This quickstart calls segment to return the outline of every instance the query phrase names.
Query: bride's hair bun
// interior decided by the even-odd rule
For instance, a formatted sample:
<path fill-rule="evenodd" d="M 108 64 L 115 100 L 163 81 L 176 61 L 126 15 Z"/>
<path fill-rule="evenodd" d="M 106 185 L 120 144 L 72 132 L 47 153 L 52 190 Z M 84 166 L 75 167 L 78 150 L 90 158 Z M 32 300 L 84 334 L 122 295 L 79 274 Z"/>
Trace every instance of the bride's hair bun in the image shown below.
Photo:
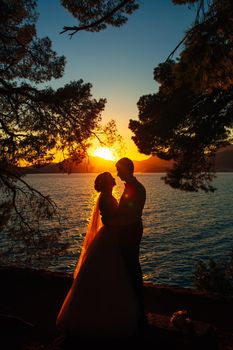
<path fill-rule="evenodd" d="M 109 180 L 109 176 L 111 176 L 112 175 L 108 172 L 105 172 L 100 174 L 96 177 L 95 181 L 94 186 L 94 187 L 97 192 L 103 192 L 107 185 Z"/>

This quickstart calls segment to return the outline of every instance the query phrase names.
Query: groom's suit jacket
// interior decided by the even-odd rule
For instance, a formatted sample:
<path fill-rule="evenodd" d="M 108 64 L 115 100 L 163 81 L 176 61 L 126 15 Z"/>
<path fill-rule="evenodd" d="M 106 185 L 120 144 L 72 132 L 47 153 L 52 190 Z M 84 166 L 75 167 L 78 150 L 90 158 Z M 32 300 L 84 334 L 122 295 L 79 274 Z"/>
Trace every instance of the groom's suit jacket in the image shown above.
<path fill-rule="evenodd" d="M 134 177 L 130 182 L 125 183 L 125 188 L 119 202 L 119 206 L 118 211 L 120 219 L 123 218 L 124 225 L 121 226 L 119 232 L 119 238 L 120 244 L 123 249 L 127 250 L 127 256 L 131 252 L 135 255 L 139 255 L 139 246 L 142 236 L 143 231 L 142 220 L 142 213 L 146 198 L 146 191 L 143 185 Z"/>
<path fill-rule="evenodd" d="M 134 177 L 133 177 L 132 181 L 125 183 L 125 188 L 123 193 L 120 199 L 119 206 L 119 215 L 127 219 L 128 223 L 134 223 L 139 222 L 141 221 L 142 213 L 145 204 L 146 196 L 146 191 L 144 186 Z"/>

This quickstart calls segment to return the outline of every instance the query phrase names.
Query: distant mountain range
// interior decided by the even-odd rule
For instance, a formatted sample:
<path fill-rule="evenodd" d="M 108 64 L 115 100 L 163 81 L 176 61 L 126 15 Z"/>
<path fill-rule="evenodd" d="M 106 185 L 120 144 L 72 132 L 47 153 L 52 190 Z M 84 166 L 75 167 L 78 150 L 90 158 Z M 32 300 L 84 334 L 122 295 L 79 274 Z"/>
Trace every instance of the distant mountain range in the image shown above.
<path fill-rule="evenodd" d="M 105 159 L 98 157 L 92 157 L 90 156 L 82 161 L 82 162 L 78 164 L 74 163 L 72 165 L 72 173 L 97 173 L 107 171 L 112 172 L 116 171 L 115 165 L 116 161 L 105 160 Z M 141 161 L 133 161 L 135 168 L 135 172 L 166 172 L 167 168 L 171 167 L 172 163 L 171 161 L 164 161 L 156 157 L 150 157 L 149 159 Z M 63 163 L 52 163 L 46 166 L 38 167 L 27 167 L 23 169 L 27 173 L 58 173 L 62 172 L 61 167 Z"/>
<path fill-rule="evenodd" d="M 112 172 L 116 171 L 115 165 L 115 161 L 106 160 L 98 157 L 90 157 L 85 159 L 79 164 L 73 164 L 72 169 L 72 173 L 87 173 L 85 172 L 94 173 L 108 171 Z M 172 161 L 168 161 L 162 160 L 155 156 L 154 156 L 142 161 L 134 161 L 135 172 L 166 172 L 167 169 L 172 167 Z M 225 148 L 221 149 L 217 152 L 215 164 L 215 170 L 218 172 L 233 172 L 233 145 L 232 145 Z M 37 168 L 33 167 L 28 167 L 24 168 L 26 173 L 61 173 L 61 163 L 51 163 L 51 164 Z"/>

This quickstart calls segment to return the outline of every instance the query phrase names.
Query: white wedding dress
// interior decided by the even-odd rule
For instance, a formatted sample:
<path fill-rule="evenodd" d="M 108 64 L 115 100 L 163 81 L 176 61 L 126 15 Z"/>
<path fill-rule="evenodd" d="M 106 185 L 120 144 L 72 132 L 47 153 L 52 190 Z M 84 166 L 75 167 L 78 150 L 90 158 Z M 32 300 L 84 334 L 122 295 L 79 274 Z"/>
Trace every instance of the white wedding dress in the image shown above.
<path fill-rule="evenodd" d="M 57 318 L 57 328 L 66 333 L 73 335 L 79 335 L 87 337 L 128 337 L 136 334 L 138 323 L 138 307 L 135 296 L 131 287 L 120 251 L 118 245 L 117 229 L 111 227 L 107 224 L 101 224 L 99 207 L 101 207 L 102 220 L 107 223 L 116 208 L 116 201 L 114 197 L 105 197 L 100 195 L 95 207 L 86 236 L 78 263 L 74 273 L 74 281 L 65 299 Z"/>

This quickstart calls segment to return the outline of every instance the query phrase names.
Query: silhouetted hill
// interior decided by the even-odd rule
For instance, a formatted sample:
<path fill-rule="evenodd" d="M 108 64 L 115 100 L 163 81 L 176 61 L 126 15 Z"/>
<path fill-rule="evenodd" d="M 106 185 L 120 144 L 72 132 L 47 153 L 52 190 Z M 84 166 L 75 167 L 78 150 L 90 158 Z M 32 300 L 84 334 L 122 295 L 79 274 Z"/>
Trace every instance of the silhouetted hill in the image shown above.
<path fill-rule="evenodd" d="M 106 171 L 115 172 L 116 170 L 115 165 L 115 161 L 106 160 L 98 157 L 91 157 L 84 159 L 81 163 L 77 164 L 74 163 L 72 167 L 72 173 L 97 173 Z M 167 168 L 171 168 L 172 164 L 172 161 L 167 161 L 160 159 L 155 156 L 154 156 L 142 161 L 138 161 L 134 160 L 135 172 L 166 172 Z M 215 168 L 217 172 L 229 172 L 233 171 L 233 145 L 221 149 L 217 152 L 215 164 Z M 58 173 L 62 172 L 61 167 L 61 163 L 53 163 L 39 168 L 30 167 L 24 168 L 26 173 Z"/>
<path fill-rule="evenodd" d="M 114 172 L 116 171 L 115 165 L 115 161 L 106 160 L 98 157 L 90 157 L 83 160 L 81 163 L 72 165 L 72 173 L 84 173 L 88 172 L 91 173 L 95 173 L 107 171 Z M 171 167 L 172 162 L 162 160 L 157 157 L 150 157 L 149 159 L 141 161 L 134 161 L 135 168 L 135 172 L 165 172 L 168 167 Z M 58 173 L 62 172 L 61 167 L 62 163 L 54 163 L 45 166 L 39 167 L 28 167 L 24 169 L 26 173 Z"/>
<path fill-rule="evenodd" d="M 149 159 L 141 161 L 134 161 L 135 169 L 136 172 L 166 172 L 167 168 L 171 168 L 173 162 L 171 161 L 166 161 L 159 158 L 155 156 L 153 156 L 149 158 Z"/>
<path fill-rule="evenodd" d="M 216 171 L 223 172 L 229 172 L 233 171 L 233 145 L 228 146 L 228 147 L 221 149 L 217 152 L 215 164 Z"/>

